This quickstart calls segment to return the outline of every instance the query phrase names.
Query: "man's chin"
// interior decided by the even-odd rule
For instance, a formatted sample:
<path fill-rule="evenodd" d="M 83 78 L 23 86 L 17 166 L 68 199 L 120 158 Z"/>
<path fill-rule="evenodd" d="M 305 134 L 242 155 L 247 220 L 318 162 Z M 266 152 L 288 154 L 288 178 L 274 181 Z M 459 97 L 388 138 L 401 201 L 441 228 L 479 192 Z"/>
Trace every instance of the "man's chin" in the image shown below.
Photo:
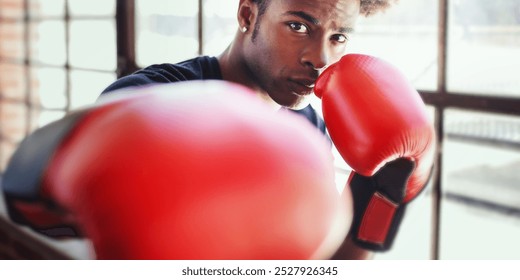
<path fill-rule="evenodd" d="M 298 97 L 292 100 L 284 102 L 276 102 L 279 104 L 284 107 L 289 108 L 287 109 L 298 110 L 303 109 L 309 105 L 311 100 L 311 95 L 302 96 L 298 95 Z"/>

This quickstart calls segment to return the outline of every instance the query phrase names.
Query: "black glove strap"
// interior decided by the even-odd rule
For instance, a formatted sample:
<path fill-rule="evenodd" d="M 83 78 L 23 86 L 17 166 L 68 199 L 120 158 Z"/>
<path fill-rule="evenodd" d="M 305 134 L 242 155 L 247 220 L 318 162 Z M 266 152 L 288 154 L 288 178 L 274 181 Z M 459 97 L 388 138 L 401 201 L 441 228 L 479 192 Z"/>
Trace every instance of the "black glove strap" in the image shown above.
<path fill-rule="evenodd" d="M 388 163 L 375 174 L 369 177 L 363 176 L 354 172 L 349 181 L 349 185 L 354 201 L 354 217 L 351 229 L 351 234 L 356 244 L 363 248 L 376 251 L 386 251 L 390 248 L 394 240 L 405 211 L 405 206 L 402 202 L 404 198 L 408 179 L 415 167 L 415 162 L 401 158 Z"/>

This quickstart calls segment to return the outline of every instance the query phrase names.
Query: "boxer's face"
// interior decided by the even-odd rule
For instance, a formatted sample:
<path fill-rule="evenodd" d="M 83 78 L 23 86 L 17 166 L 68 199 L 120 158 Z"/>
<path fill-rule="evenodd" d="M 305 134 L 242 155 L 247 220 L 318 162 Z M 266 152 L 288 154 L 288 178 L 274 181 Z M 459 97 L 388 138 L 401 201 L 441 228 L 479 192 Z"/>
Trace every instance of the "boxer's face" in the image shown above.
<path fill-rule="evenodd" d="M 249 73 L 254 82 L 269 94 L 274 101 L 281 105 L 292 108 L 302 108 L 308 104 L 308 100 L 313 91 L 314 83 L 319 74 L 326 66 L 339 60 L 345 53 L 349 34 L 352 30 L 359 14 L 360 0 L 270 0 L 264 14 L 253 23 L 250 39 L 245 41 L 244 51 L 246 63 Z"/>

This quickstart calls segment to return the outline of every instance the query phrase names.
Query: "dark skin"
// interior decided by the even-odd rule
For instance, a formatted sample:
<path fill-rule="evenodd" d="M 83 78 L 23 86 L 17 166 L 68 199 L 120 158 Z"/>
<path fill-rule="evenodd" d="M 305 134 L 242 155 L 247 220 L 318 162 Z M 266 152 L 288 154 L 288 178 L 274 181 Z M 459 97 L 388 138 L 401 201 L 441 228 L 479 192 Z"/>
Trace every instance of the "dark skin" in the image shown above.
<path fill-rule="evenodd" d="M 249 87 L 256 91 L 258 97 L 275 108 L 285 107 L 295 109 L 307 107 L 317 77 L 327 66 L 338 61 L 345 54 L 349 33 L 353 31 L 357 19 L 360 14 L 360 0 L 270 0 L 263 15 L 259 16 L 259 6 L 250 0 L 240 0 L 237 16 L 240 27 L 232 43 L 218 58 L 224 80 L 232 81 Z M 367 259 L 372 257 L 372 252 L 356 246 L 348 236 L 332 258 L 337 259 Z"/>
<path fill-rule="evenodd" d="M 264 14 L 258 19 L 258 5 L 249 0 L 242 0 L 239 5 L 238 14 L 238 20 L 240 27 L 247 27 L 247 32 L 238 31 L 232 44 L 219 58 L 224 79 L 244 84 L 257 91 L 259 96 L 274 106 L 282 106 L 295 109 L 305 107 L 308 103 L 313 90 L 314 81 L 325 67 L 339 60 L 345 53 L 346 46 L 348 42 L 348 35 L 353 29 L 356 20 L 359 14 L 359 2 L 355 0 L 341 0 L 334 1 L 328 0 L 294 0 L 270 1 Z M 254 41 L 253 36 L 258 20 L 258 25 Z"/>

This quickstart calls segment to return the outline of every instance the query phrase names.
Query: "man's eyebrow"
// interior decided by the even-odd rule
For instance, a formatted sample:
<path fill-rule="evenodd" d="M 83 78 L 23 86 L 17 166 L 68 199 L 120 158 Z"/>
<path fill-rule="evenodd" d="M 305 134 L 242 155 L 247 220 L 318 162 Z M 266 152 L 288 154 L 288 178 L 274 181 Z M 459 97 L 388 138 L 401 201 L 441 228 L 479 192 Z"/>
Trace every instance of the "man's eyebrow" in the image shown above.
<path fill-rule="evenodd" d="M 307 13 L 302 11 L 289 11 L 284 14 L 286 15 L 291 15 L 299 17 L 305 20 L 314 24 L 315 25 L 319 25 L 320 23 L 320 21 L 314 17 Z M 354 32 L 354 28 L 348 27 L 340 27 L 336 30 L 340 33 L 352 33 Z"/>
<path fill-rule="evenodd" d="M 293 15 L 304 19 L 307 21 L 311 22 L 316 25 L 318 25 L 320 24 L 319 20 L 305 12 L 301 11 L 289 11 L 284 14 L 289 15 Z"/>
<path fill-rule="evenodd" d="M 350 27 L 340 27 L 339 29 L 338 27 L 338 32 L 341 33 L 345 33 L 349 34 L 354 33 L 355 29 Z"/>

